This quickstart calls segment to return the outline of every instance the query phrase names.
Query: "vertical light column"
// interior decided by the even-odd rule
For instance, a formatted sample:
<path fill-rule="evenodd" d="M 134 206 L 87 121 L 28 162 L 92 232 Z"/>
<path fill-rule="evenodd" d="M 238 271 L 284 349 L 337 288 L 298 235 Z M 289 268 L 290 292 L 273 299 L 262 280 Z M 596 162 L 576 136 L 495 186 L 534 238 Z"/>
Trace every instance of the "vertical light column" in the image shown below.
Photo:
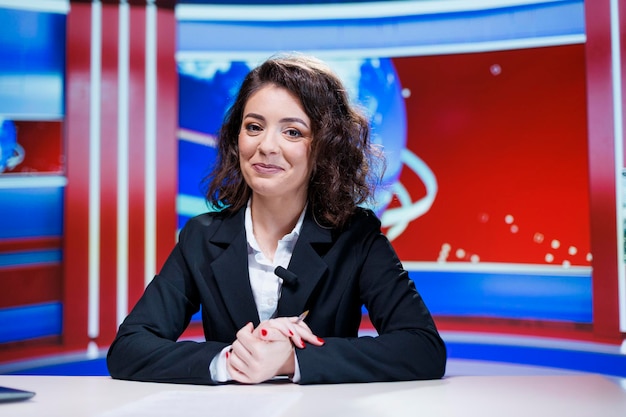
<path fill-rule="evenodd" d="M 614 134 L 615 150 L 616 184 L 617 227 L 618 257 L 618 280 L 619 314 L 620 332 L 626 332 L 626 280 L 624 250 L 624 201 L 623 197 L 624 181 L 622 172 L 624 165 L 624 145 L 623 122 L 622 70 L 621 65 L 620 19 L 619 0 L 611 0 L 610 4 L 611 26 L 611 65 L 612 69 Z"/>
<path fill-rule="evenodd" d="M 88 277 L 88 337 L 93 340 L 98 337 L 100 329 L 99 325 L 100 311 L 99 295 L 100 277 L 99 271 L 100 267 L 100 153 L 101 137 L 100 133 L 101 113 L 101 100 L 100 96 L 101 80 L 102 14 L 102 6 L 100 0 L 93 0 L 91 7 L 91 35 L 90 76 L 89 150 L 89 208 Z"/>
<path fill-rule="evenodd" d="M 593 305 L 593 335 L 600 340 L 621 340 L 620 329 L 620 289 L 624 265 L 623 241 L 621 172 L 623 167 L 623 156 L 615 155 L 622 145 L 617 143 L 623 139 L 617 137 L 621 124 L 616 118 L 623 118 L 616 108 L 616 93 L 621 96 L 616 90 L 616 82 L 621 83 L 616 77 L 616 71 L 620 66 L 615 61 L 614 27 L 617 9 L 617 0 L 599 0 L 585 3 L 585 27 L 587 38 L 585 49 L 587 84 L 587 100 L 590 192 L 590 229 L 593 273 L 592 277 Z"/>
<path fill-rule="evenodd" d="M 131 0 L 83 2 L 78 0 L 72 3 L 68 17 L 67 78 L 67 109 L 66 130 L 68 183 L 65 195 L 63 344 L 76 348 L 87 345 L 88 352 L 93 353 L 110 343 L 117 329 L 173 246 L 175 231 L 176 162 L 177 80 L 174 57 L 175 47 L 175 18 L 173 9 L 158 7 L 155 1 L 140 4 Z"/>
<path fill-rule="evenodd" d="M 145 104 L 145 182 L 145 271 L 144 282 L 146 287 L 154 276 L 156 269 L 156 190 L 157 172 L 156 168 L 157 154 L 156 116 L 157 112 L 157 16 L 157 10 L 154 0 L 149 0 L 146 9 L 146 48 L 145 55 L 146 59 L 145 80 L 146 89 Z"/>
<path fill-rule="evenodd" d="M 130 15 L 129 5 L 126 0 L 122 0 L 119 6 L 118 77 L 118 152 L 117 159 L 118 163 L 117 192 L 117 275 L 116 298 L 117 302 L 116 309 L 116 323 L 120 325 L 128 311 L 128 297 L 129 233 L 129 105 L 130 37 Z"/>

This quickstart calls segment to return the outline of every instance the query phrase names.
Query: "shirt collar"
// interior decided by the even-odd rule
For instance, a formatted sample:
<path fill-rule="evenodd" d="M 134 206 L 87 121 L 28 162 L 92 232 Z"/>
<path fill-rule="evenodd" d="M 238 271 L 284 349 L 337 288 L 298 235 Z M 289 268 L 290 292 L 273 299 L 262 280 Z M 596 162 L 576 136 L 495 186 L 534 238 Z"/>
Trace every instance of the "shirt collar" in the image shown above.
<path fill-rule="evenodd" d="M 256 239 L 254 234 L 252 221 L 251 214 L 251 199 L 249 199 L 245 210 L 245 226 L 246 238 L 249 246 L 256 252 L 260 252 L 261 250 Z M 306 204 L 299 217 L 297 222 L 292 231 L 283 237 L 280 241 L 290 242 L 298 238 L 300 233 L 303 222 L 305 215 L 307 206 Z"/>

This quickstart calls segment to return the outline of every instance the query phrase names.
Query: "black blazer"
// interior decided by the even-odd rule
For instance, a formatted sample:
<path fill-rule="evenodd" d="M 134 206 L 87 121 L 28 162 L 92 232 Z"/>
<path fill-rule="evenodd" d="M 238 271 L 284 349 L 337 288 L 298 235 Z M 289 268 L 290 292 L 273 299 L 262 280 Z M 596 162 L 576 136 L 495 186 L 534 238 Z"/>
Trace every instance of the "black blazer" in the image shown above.
<path fill-rule="evenodd" d="M 386 237 L 380 232 L 380 222 L 370 210 L 359 209 L 343 230 L 321 228 L 308 210 L 288 268 L 298 276 L 296 287 L 283 286 L 277 316 L 296 316 L 306 310 L 310 311 L 306 322 L 317 336 L 324 338 L 326 343 L 320 347 L 309 345 L 296 351 L 301 374 L 301 384 L 408 380 L 441 378 L 445 372 L 446 350 L 429 312 Z M 178 242 L 160 272 L 153 280 L 121 326 L 107 356 L 108 369 L 113 378 L 148 381 L 203 384 L 214 384 L 208 369 L 212 358 L 235 340 L 237 331 L 249 322 L 260 324 L 249 281 L 243 209 L 231 216 L 218 213 L 204 214 L 189 220 L 181 232 Z M 200 306 L 206 342 L 177 341 Z M 358 337 L 362 304 L 366 306 L 371 321 L 379 333 L 377 337 Z"/>

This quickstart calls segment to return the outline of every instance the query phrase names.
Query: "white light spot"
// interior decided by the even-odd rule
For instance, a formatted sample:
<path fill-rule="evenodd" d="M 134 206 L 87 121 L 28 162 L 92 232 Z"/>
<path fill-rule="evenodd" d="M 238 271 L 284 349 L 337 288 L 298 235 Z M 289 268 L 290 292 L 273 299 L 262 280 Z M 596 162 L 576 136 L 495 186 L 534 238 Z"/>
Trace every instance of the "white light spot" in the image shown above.
<path fill-rule="evenodd" d="M 564 260 L 562 264 L 563 267 L 565 268 L 569 268 L 571 265 L 570 261 L 566 260 Z"/>
<path fill-rule="evenodd" d="M 514 221 L 514 217 L 511 215 L 509 214 L 505 216 L 505 223 L 510 224 L 512 224 Z"/>
<path fill-rule="evenodd" d="M 515 233 L 514 234 L 518 232 L 519 231 L 519 227 L 516 225 L 511 225 L 510 229 L 511 233 Z"/>
<path fill-rule="evenodd" d="M 406 99 L 410 97 L 411 95 L 411 90 L 408 88 L 403 88 L 401 91 L 401 93 L 402 97 Z"/>
<path fill-rule="evenodd" d="M 478 255 L 474 254 L 475 255 L 471 255 L 470 260 L 473 263 L 478 263 L 480 261 L 480 257 Z"/>
<path fill-rule="evenodd" d="M 551 241 L 551 246 L 553 249 L 557 249 L 559 248 L 561 244 L 559 240 L 555 239 Z"/>
<path fill-rule="evenodd" d="M 502 70 L 501 66 L 498 64 L 494 64 L 490 66 L 490 73 L 495 76 L 497 76 L 501 74 Z"/>
<path fill-rule="evenodd" d="M 449 254 L 451 248 L 450 244 L 446 243 L 443 243 L 438 257 L 438 261 L 440 262 L 444 262 L 446 261 Z"/>
<path fill-rule="evenodd" d="M 550 263 L 554 261 L 554 256 L 551 254 L 549 253 L 545 255 L 545 261 L 548 263 Z"/>
<path fill-rule="evenodd" d="M 572 256 L 576 255 L 577 253 L 577 248 L 573 246 L 570 246 L 568 249 L 568 254 Z"/>
<path fill-rule="evenodd" d="M 588 253 L 586 256 L 586 260 L 589 262 L 591 262 L 593 259 L 593 257 L 591 253 Z"/>
<path fill-rule="evenodd" d="M 544 235 L 541 233 L 535 233 L 533 237 L 534 242 L 538 243 L 542 243 L 544 240 Z"/>
<path fill-rule="evenodd" d="M 463 249 L 457 249 L 456 253 L 456 257 L 460 259 L 464 258 L 466 253 Z"/>

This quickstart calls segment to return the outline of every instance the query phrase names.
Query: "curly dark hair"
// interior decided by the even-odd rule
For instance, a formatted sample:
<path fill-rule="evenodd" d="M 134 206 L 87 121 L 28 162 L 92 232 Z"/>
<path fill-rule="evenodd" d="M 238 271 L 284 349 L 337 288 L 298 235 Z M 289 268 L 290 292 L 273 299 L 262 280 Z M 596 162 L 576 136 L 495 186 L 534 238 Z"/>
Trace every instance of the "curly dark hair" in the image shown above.
<path fill-rule="evenodd" d="M 244 107 L 251 96 L 266 85 L 275 85 L 286 89 L 299 99 L 312 124 L 311 160 L 312 171 L 308 186 L 308 201 L 319 224 L 328 227 L 339 227 L 346 223 L 358 205 L 373 199 L 375 187 L 379 182 L 384 164 L 382 153 L 370 143 L 370 129 L 367 119 L 358 109 L 351 105 L 346 91 L 341 81 L 325 63 L 313 57 L 300 54 L 290 54 L 272 57 L 251 71 L 244 80 L 235 101 L 226 115 L 218 137 L 218 155 L 213 170 L 206 179 L 208 183 L 206 197 L 210 205 L 223 211 L 232 213 L 245 206 L 251 194 L 251 190 L 243 178 L 239 162 L 238 138 L 242 123 Z"/>

